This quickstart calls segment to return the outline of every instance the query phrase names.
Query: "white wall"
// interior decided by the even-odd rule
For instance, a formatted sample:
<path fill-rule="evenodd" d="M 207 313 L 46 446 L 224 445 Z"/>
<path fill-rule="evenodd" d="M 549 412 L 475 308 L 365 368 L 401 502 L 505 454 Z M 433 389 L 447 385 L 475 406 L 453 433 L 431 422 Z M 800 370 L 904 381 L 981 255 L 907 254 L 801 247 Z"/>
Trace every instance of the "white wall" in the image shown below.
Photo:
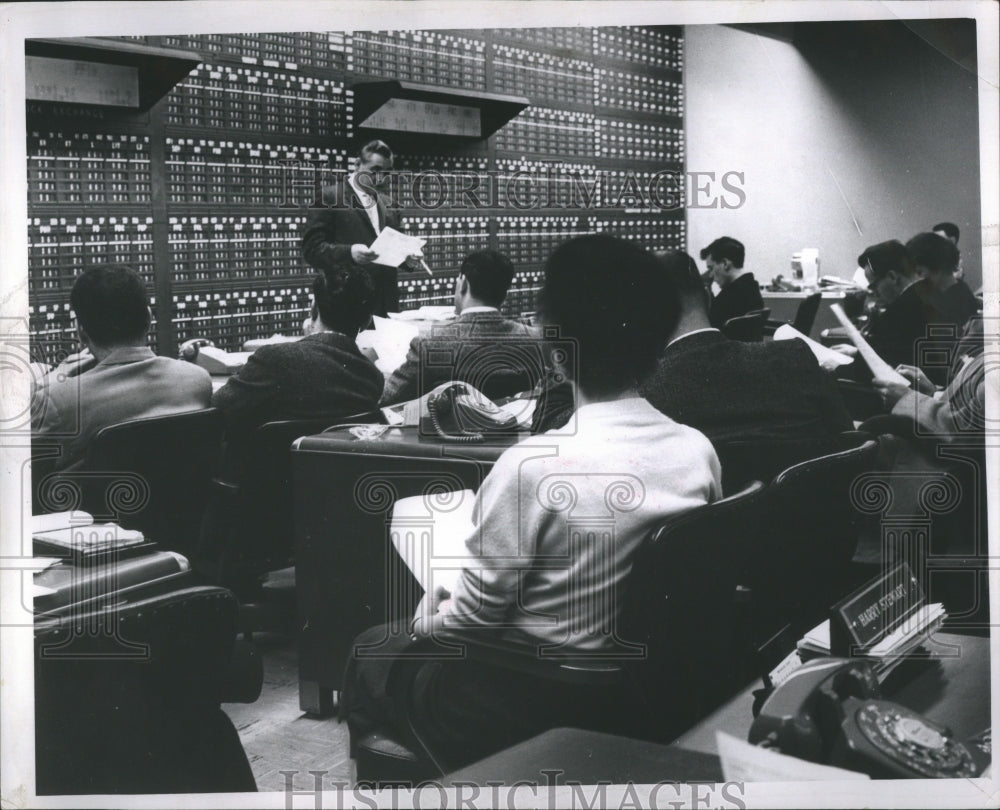
<path fill-rule="evenodd" d="M 819 247 L 822 273 L 851 277 L 858 255 L 868 245 L 890 238 L 905 240 L 943 219 L 958 223 L 962 231 L 961 245 L 968 283 L 975 289 L 981 284 L 978 123 L 975 74 L 941 54 L 900 25 L 887 32 L 886 23 L 879 29 L 874 46 L 870 29 L 864 47 L 855 50 L 821 47 L 815 41 L 801 45 L 726 26 L 688 26 L 685 31 L 687 171 L 744 172 L 745 203 L 735 210 L 688 207 L 688 246 L 692 255 L 720 235 L 734 236 L 747 246 L 747 265 L 763 283 L 779 273 L 789 277 L 790 254 L 804 247 Z M 838 24 L 843 46 L 844 24 Z M 881 36 L 888 36 L 880 53 Z"/>

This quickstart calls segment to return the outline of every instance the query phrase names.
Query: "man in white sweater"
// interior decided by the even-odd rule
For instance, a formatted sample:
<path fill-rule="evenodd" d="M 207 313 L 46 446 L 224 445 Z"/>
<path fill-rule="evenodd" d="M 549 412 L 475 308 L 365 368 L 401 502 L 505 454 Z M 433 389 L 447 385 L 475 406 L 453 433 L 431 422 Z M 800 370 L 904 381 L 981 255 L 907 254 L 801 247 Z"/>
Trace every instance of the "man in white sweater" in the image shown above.
<path fill-rule="evenodd" d="M 714 500 L 721 496 L 720 465 L 710 442 L 700 432 L 672 421 L 639 396 L 637 382 L 650 371 L 677 318 L 678 302 L 655 258 L 634 244 L 606 236 L 587 236 L 565 243 L 549 257 L 539 304 L 545 325 L 559 328 L 560 338 L 574 342 L 578 355 L 560 369 L 573 381 L 578 407 L 566 427 L 527 439 L 504 452 L 476 494 L 472 531 L 466 542 L 471 558 L 451 594 L 438 593 L 438 613 L 418 623 L 414 631 L 435 633 L 441 627 L 501 627 L 508 635 L 567 655 L 613 654 L 620 643 L 614 633 L 621 587 L 635 552 L 650 530 L 664 519 Z M 471 759 L 581 716 L 583 697 L 573 689 L 466 660 L 440 667 L 432 695 L 445 696 L 427 711 L 435 726 L 424 731 Z M 346 711 L 355 743 L 365 732 L 394 723 L 391 706 L 384 698 L 385 661 L 358 661 L 347 682 Z M 381 628 L 356 643 L 382 640 Z"/>

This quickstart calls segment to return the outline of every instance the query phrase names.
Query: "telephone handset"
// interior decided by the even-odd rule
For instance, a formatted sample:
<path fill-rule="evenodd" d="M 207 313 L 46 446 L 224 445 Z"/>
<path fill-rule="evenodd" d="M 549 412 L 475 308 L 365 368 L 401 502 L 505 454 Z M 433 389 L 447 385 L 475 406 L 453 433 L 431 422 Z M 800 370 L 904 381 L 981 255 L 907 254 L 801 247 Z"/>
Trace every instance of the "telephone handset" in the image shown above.
<path fill-rule="evenodd" d="M 433 432 L 439 437 L 447 441 L 469 442 L 482 441 L 490 435 L 509 434 L 517 430 L 517 420 L 502 410 L 475 388 L 463 382 L 449 382 L 439 386 L 428 394 L 426 400 L 426 415 L 421 416 L 421 432 Z"/>
<path fill-rule="evenodd" d="M 779 749 L 783 753 L 866 773 L 877 778 L 954 778 L 979 776 L 990 763 L 981 750 L 953 739 L 949 730 L 899 705 L 880 699 L 878 682 L 871 664 L 866 661 L 825 658 L 807 662 L 776 689 L 764 704 L 750 731 L 749 742 Z"/>
<path fill-rule="evenodd" d="M 215 347 L 215 343 L 206 338 L 193 338 L 182 343 L 179 348 L 179 359 L 185 360 L 192 363 L 196 362 L 202 347 Z"/>

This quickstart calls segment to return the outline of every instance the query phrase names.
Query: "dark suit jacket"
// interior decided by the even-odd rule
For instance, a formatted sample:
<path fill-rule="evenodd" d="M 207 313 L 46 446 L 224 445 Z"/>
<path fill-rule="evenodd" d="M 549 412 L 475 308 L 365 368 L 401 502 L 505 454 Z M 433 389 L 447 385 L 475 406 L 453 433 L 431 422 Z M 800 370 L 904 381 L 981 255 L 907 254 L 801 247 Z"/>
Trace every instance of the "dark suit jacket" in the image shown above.
<path fill-rule="evenodd" d="M 318 271 L 323 272 L 344 264 L 352 264 L 351 245 L 360 243 L 370 247 L 377 237 L 368 213 L 345 177 L 343 183 L 325 188 L 319 205 L 311 210 L 303 235 L 302 250 L 305 260 Z M 373 280 L 376 288 L 376 301 L 375 314 L 385 316 L 387 311 L 398 311 L 397 269 L 369 263 L 363 267 Z M 377 200 L 380 227 L 400 227 L 397 213 L 386 208 L 381 200 Z"/>
<path fill-rule="evenodd" d="M 545 370 L 543 348 L 535 331 L 526 325 L 506 318 L 498 311 L 465 313 L 452 322 L 434 325 L 428 333 L 412 339 L 405 362 L 387 379 L 381 402 L 383 406 L 414 399 L 450 380 L 465 381 L 493 399 L 533 389 Z"/>
<path fill-rule="evenodd" d="M 919 341 L 928 338 L 928 325 L 952 323 L 946 314 L 947 306 L 930 281 L 921 279 L 909 287 L 880 313 L 873 317 L 865 332 L 865 336 L 880 357 L 893 367 L 904 364 L 920 366 L 918 349 Z M 922 368 L 935 383 L 944 384 L 948 365 L 936 364 L 930 367 L 925 364 Z"/>
<path fill-rule="evenodd" d="M 327 332 L 308 336 L 298 341 L 263 346 L 250 356 L 246 365 L 213 395 L 212 405 L 225 412 L 227 424 L 227 456 L 238 458 L 241 445 L 254 428 L 268 421 L 327 417 L 335 418 L 376 410 L 383 383 L 383 376 L 370 360 L 363 356 L 352 339 L 340 333 Z"/>
<path fill-rule="evenodd" d="M 656 369 L 639 390 L 656 408 L 676 421 L 696 428 L 714 442 L 753 439 L 823 439 L 852 428 L 852 423 L 831 376 L 822 370 L 804 342 L 797 340 L 751 343 L 729 340 L 717 331 L 704 331 L 685 336 L 666 347 Z"/>
<path fill-rule="evenodd" d="M 945 290 L 941 294 L 945 311 L 944 314 L 949 323 L 953 323 L 961 330 L 972 316 L 982 309 L 982 303 L 973 293 L 963 280 L 959 279 L 955 284 Z"/>
<path fill-rule="evenodd" d="M 721 329 L 727 320 L 744 315 L 749 312 L 765 308 L 759 286 L 751 272 L 739 277 L 721 290 L 712 301 L 710 312 L 710 321 L 712 326 Z"/>

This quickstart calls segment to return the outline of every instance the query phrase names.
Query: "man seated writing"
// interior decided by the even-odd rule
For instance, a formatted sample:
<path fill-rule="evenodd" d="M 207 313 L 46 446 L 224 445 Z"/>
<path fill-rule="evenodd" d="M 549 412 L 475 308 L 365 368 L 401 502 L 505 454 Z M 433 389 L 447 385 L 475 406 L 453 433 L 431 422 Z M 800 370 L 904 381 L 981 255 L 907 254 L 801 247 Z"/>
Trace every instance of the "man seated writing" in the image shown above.
<path fill-rule="evenodd" d="M 210 375 L 200 367 L 174 359 L 156 356 L 146 343 L 151 316 L 148 298 L 141 276 L 124 264 L 90 268 L 78 276 L 71 291 L 70 300 L 85 352 L 47 373 L 32 396 L 32 433 L 34 446 L 51 446 L 55 453 L 51 469 L 71 469 L 81 465 L 91 440 L 104 427 L 139 418 L 168 415 L 209 407 L 212 392 Z"/>
<path fill-rule="evenodd" d="M 468 383 L 489 397 L 495 399 L 533 389 L 543 373 L 541 345 L 537 342 L 535 330 L 521 323 L 505 317 L 499 312 L 514 276 L 514 269 L 509 259 L 498 251 L 482 250 L 468 254 L 455 281 L 455 312 L 458 317 L 452 322 L 433 325 L 429 332 L 412 339 L 405 362 L 387 378 L 381 400 L 381 405 L 386 406 L 418 398 L 442 383 L 454 380 Z"/>
<path fill-rule="evenodd" d="M 539 302 L 543 322 L 577 347 L 578 356 L 560 365 L 575 387 L 577 407 L 571 427 L 527 438 L 501 455 L 475 496 L 472 531 L 465 544 L 471 556 L 451 594 L 437 592 L 437 612 L 414 628 L 430 634 L 447 627 L 500 628 L 510 637 L 570 655 L 616 654 L 614 627 L 623 587 L 637 548 L 657 523 L 720 497 L 720 465 L 711 444 L 700 432 L 672 421 L 639 396 L 637 381 L 649 372 L 677 317 L 678 304 L 654 256 L 630 242 L 599 234 L 577 238 L 560 246 L 549 258 Z M 436 671 L 427 716 L 433 718 L 433 728 L 422 729 L 467 762 L 558 725 L 574 724 L 582 718 L 619 708 L 610 694 L 607 706 L 594 707 L 592 694 L 470 660 L 446 662 Z M 356 658 L 346 676 L 343 709 L 350 725 L 353 745 L 372 728 L 391 727 L 396 720 L 384 690 L 391 658 Z M 589 517 L 612 519 L 614 531 L 575 538 L 570 521 Z M 386 629 L 374 628 L 356 639 L 357 646 L 382 641 Z M 390 657 L 398 636 L 377 650 Z"/>

